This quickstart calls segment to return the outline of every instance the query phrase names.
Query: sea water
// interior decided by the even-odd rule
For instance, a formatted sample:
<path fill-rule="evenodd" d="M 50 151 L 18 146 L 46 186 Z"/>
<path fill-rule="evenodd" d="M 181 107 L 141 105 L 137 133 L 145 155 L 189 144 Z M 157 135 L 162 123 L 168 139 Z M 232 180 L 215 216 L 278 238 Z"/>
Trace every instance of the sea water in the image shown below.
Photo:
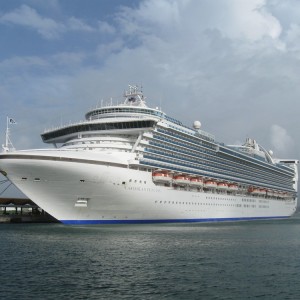
<path fill-rule="evenodd" d="M 200 224 L 111 225 L 67 226 L 60 224 L 0 224 L 0 299 L 300 299 L 300 216 L 296 215 L 290 219 L 282 220 Z"/>

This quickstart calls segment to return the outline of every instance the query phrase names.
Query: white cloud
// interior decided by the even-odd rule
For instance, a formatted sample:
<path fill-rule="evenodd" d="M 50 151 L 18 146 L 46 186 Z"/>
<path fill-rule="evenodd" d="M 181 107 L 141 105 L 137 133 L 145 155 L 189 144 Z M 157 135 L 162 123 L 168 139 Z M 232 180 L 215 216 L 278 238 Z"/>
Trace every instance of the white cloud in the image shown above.
<path fill-rule="evenodd" d="M 102 21 L 99 21 L 98 24 L 99 30 L 100 32 L 110 34 L 114 34 L 116 31 L 114 27 L 106 22 Z"/>
<path fill-rule="evenodd" d="M 292 150 L 290 149 L 294 147 L 294 142 L 287 132 L 287 130 L 282 127 L 278 125 L 275 124 L 271 126 L 271 143 L 274 148 L 274 150 L 278 151 L 279 154 L 284 155 L 290 152 Z"/>
<path fill-rule="evenodd" d="M 70 67 L 73 67 L 81 65 L 84 61 L 88 54 L 80 52 L 79 53 L 73 52 L 62 52 L 57 54 L 56 54 L 51 57 L 50 56 L 50 61 L 56 65 L 56 66 L 61 65 L 59 66 L 66 65 Z"/>
<path fill-rule="evenodd" d="M 172 1 L 174 0 L 164 1 L 149 0 L 147 1 L 141 2 L 139 9 L 134 11 L 137 13 L 134 16 L 130 14 L 129 17 L 134 17 L 138 23 L 147 23 L 152 25 L 156 25 L 156 27 L 165 26 L 169 27 L 179 22 L 180 18 L 180 8 L 184 8 L 190 1 Z"/>
<path fill-rule="evenodd" d="M 11 58 L 0 61 L 0 68 L 2 75 L 9 72 L 22 72 L 25 70 L 36 68 L 42 68 L 49 67 L 49 63 L 46 60 L 36 56 L 25 56 L 21 57 L 16 56 Z"/>
<path fill-rule="evenodd" d="M 41 15 L 34 9 L 26 5 L 22 5 L 21 7 L 14 10 L 14 11 L 3 14 L 0 18 L 1 23 L 18 25 L 26 27 L 37 31 L 43 38 L 50 39 L 57 39 L 63 34 L 70 31 L 93 32 L 97 30 L 81 20 L 77 18 L 73 17 L 67 18 L 64 22 L 60 22 L 50 18 L 44 17 Z"/>
<path fill-rule="evenodd" d="M 264 7 L 266 3 L 266 0 L 257 0 L 247 1 L 234 0 L 230 1 L 227 1 L 232 8 L 232 15 L 233 19 L 232 22 L 228 22 L 230 25 L 224 30 L 228 30 L 229 36 L 234 37 L 240 38 L 245 37 L 249 39 L 254 41 L 260 39 L 264 37 L 269 37 L 273 39 L 277 39 L 281 33 L 281 26 L 277 19 L 267 11 Z"/>
<path fill-rule="evenodd" d="M 90 26 L 86 24 L 81 20 L 74 17 L 71 17 L 67 22 L 69 30 L 80 31 L 92 32 L 96 30 Z"/>
<path fill-rule="evenodd" d="M 199 32 L 208 29 L 214 30 L 215 29 L 219 30 L 223 36 L 231 38 L 246 39 L 252 41 L 256 41 L 266 37 L 277 39 L 281 33 L 281 26 L 277 19 L 265 9 L 266 0 L 253 0 L 251 1 L 229 0 L 209 1 L 211 0 L 196 1 L 188 0 L 182 1 L 168 0 L 162 1 L 148 0 L 141 3 L 138 9 L 124 8 L 118 16 L 124 33 L 127 34 L 153 34 L 153 28 L 158 30 L 157 34 L 162 35 L 172 33 L 187 34 L 193 39 L 198 36 Z"/>
<path fill-rule="evenodd" d="M 64 25 L 49 18 L 45 18 L 39 15 L 35 10 L 30 7 L 26 5 L 22 5 L 21 7 L 11 12 L 5 14 L 1 16 L 0 21 L 3 23 L 9 23 L 24 26 L 36 30 L 45 38 L 50 39 L 57 38 L 65 29 Z"/>
<path fill-rule="evenodd" d="M 95 54 L 98 59 L 101 60 L 108 57 L 113 55 L 115 53 L 122 51 L 123 49 L 124 44 L 122 39 L 116 39 L 112 42 L 104 44 L 100 44 L 97 48 Z"/>
<path fill-rule="evenodd" d="M 287 29 L 285 40 L 289 48 L 290 49 L 294 51 L 299 51 L 300 49 L 300 25 L 298 24 L 293 24 L 295 23 L 291 24 L 288 30 Z"/>
<path fill-rule="evenodd" d="M 137 9 L 127 8 L 122 10 L 118 16 L 119 28 L 125 40 L 129 41 L 128 46 L 134 45 L 137 52 L 139 47 L 148 51 L 159 71 L 160 76 L 166 78 L 172 78 L 172 81 L 178 85 L 195 86 L 199 87 L 210 78 L 216 76 L 222 79 L 226 72 L 233 74 L 248 66 L 247 60 L 257 56 L 261 56 L 268 52 L 272 55 L 279 50 L 285 50 L 284 45 L 280 39 L 281 28 L 279 21 L 266 10 L 264 0 L 246 1 L 231 0 L 209 1 L 194 1 L 190 0 L 182 1 L 174 1 L 170 0 L 160 1 L 149 0 L 143 2 Z"/>

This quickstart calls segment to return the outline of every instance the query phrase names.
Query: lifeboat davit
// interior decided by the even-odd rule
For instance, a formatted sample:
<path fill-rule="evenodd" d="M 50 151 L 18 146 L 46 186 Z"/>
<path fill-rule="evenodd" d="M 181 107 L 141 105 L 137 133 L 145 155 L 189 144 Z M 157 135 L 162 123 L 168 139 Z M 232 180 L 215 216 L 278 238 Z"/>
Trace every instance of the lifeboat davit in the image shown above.
<path fill-rule="evenodd" d="M 189 184 L 190 182 L 190 178 L 188 176 L 184 175 L 175 175 L 173 178 L 173 183 L 179 186 L 184 186 Z"/>
<path fill-rule="evenodd" d="M 203 186 L 203 182 L 202 178 L 196 177 L 191 177 L 190 180 L 190 186 L 197 187 L 201 187 Z"/>
<path fill-rule="evenodd" d="M 152 178 L 154 182 L 169 183 L 170 183 L 172 179 L 172 175 L 170 174 L 166 171 L 154 171 L 152 175 Z"/>
<path fill-rule="evenodd" d="M 206 182 L 205 180 L 204 186 L 207 188 L 213 189 L 217 188 L 217 182 L 213 180 L 207 180 Z"/>
<path fill-rule="evenodd" d="M 217 184 L 217 188 L 220 190 L 228 190 L 228 184 L 224 182 L 220 182 L 218 183 Z"/>
<path fill-rule="evenodd" d="M 234 192 L 238 191 L 238 185 L 233 183 L 232 184 L 228 184 L 228 191 Z"/>

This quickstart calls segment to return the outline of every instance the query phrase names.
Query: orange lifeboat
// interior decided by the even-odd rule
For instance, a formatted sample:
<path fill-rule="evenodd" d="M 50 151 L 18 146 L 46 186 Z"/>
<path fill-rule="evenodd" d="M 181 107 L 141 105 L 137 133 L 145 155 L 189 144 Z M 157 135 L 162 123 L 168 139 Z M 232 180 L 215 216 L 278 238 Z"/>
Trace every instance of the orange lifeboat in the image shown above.
<path fill-rule="evenodd" d="M 280 198 L 284 199 L 285 197 L 286 199 L 286 192 L 281 192 L 280 194 Z"/>
<path fill-rule="evenodd" d="M 204 184 L 205 187 L 208 188 L 213 189 L 217 188 L 217 182 L 213 180 L 206 180 Z"/>
<path fill-rule="evenodd" d="M 172 179 L 172 175 L 170 174 L 166 171 L 154 171 L 152 175 L 152 178 L 154 182 L 170 183 Z"/>
<path fill-rule="evenodd" d="M 259 195 L 266 195 L 267 190 L 262 188 L 263 189 L 259 189 Z"/>
<path fill-rule="evenodd" d="M 279 192 L 278 194 L 279 198 L 284 198 L 285 197 L 285 193 L 283 192 Z"/>
<path fill-rule="evenodd" d="M 218 183 L 217 184 L 217 188 L 221 190 L 228 190 L 228 184 L 224 182 L 220 182 Z"/>
<path fill-rule="evenodd" d="M 173 178 L 174 185 L 175 184 L 179 186 L 184 186 L 189 184 L 190 183 L 190 179 L 189 176 L 184 175 L 180 174 L 182 175 L 175 175 Z"/>
<path fill-rule="evenodd" d="M 263 188 L 256 188 L 250 187 L 248 190 L 248 191 L 250 194 L 258 196 L 261 195 L 265 196 L 267 192 L 267 189 Z"/>
<path fill-rule="evenodd" d="M 190 186 L 198 187 L 202 187 L 203 186 L 203 182 L 202 178 L 196 177 L 191 177 L 190 180 Z"/>
<path fill-rule="evenodd" d="M 239 191 L 238 190 L 238 185 L 234 183 L 230 183 L 232 184 L 228 184 L 228 191 L 233 192 Z"/>
<path fill-rule="evenodd" d="M 253 195 L 259 195 L 260 193 L 260 192 L 259 188 L 250 187 L 248 190 L 249 193 Z"/>

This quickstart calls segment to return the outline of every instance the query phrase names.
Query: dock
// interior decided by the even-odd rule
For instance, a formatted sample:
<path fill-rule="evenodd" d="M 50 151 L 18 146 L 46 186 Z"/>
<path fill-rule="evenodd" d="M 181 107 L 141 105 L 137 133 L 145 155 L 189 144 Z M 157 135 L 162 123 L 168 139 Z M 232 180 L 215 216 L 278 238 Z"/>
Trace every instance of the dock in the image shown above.
<path fill-rule="evenodd" d="M 24 198 L 0 198 L 0 223 L 58 223 L 59 221 L 57 220 L 35 204 L 32 200 Z"/>

